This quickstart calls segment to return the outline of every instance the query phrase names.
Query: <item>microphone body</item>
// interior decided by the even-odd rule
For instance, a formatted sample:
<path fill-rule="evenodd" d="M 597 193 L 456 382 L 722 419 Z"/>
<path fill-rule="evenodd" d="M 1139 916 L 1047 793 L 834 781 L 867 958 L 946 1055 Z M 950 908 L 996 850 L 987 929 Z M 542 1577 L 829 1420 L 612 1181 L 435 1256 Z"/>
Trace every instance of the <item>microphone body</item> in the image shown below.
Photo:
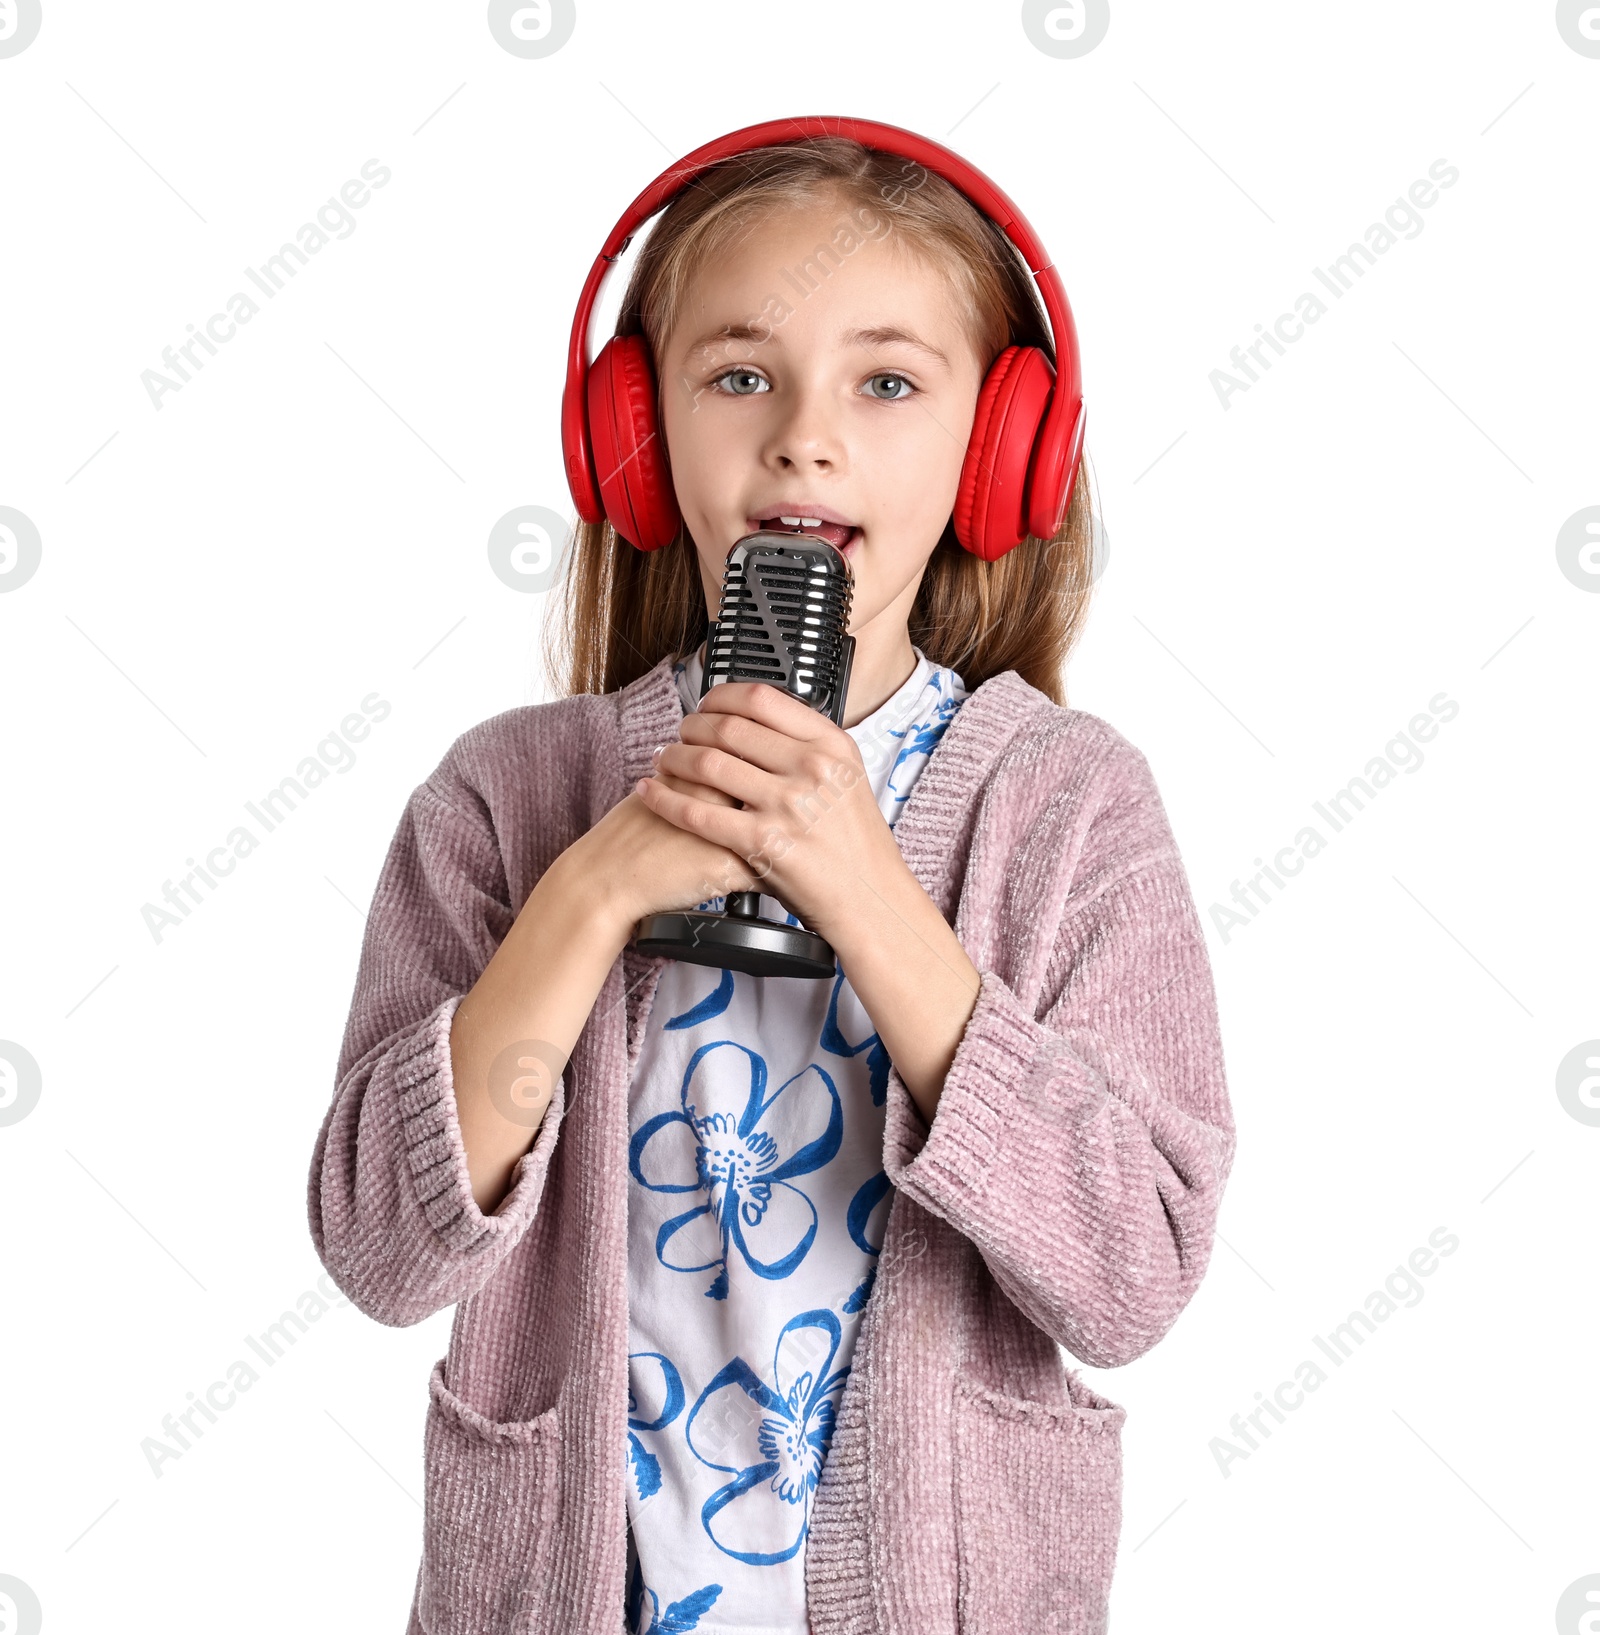
<path fill-rule="evenodd" d="M 847 559 L 827 541 L 802 534 L 763 530 L 736 543 L 725 565 L 718 618 L 710 624 L 700 697 L 723 681 L 762 681 L 786 691 L 842 726 L 855 641 L 847 632 L 854 578 Z M 760 891 L 728 893 L 723 914 L 691 910 L 646 916 L 639 924 L 636 946 L 647 954 L 752 973 L 822 979 L 836 974 L 836 954 L 822 937 L 801 927 L 775 924 L 759 915 Z"/>

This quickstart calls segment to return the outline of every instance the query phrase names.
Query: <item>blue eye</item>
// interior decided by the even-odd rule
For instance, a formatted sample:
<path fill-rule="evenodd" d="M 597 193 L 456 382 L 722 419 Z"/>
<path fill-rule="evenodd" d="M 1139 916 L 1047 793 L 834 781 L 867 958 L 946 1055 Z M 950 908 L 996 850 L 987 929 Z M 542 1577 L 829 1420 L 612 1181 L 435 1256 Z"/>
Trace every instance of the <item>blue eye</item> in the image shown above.
<path fill-rule="evenodd" d="M 724 372 L 713 379 L 713 384 L 720 388 L 724 381 L 737 380 L 754 383 L 744 387 L 733 387 L 729 395 L 756 395 L 760 387 L 766 384 L 763 377 L 748 369 L 736 368 Z"/>
<path fill-rule="evenodd" d="M 889 395 L 874 391 L 870 394 L 884 401 L 899 401 L 909 396 L 914 389 L 910 381 L 903 376 L 895 373 L 879 373 L 869 378 L 869 385 L 884 382 L 896 383 L 906 389 Z"/>

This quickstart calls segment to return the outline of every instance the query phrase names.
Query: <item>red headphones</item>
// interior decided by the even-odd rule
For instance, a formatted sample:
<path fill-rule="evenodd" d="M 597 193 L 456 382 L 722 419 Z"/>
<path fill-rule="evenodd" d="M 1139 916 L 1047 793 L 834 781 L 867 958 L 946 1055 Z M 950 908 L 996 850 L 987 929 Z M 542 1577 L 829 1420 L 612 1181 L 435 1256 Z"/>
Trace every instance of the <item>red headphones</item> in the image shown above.
<path fill-rule="evenodd" d="M 1010 344 L 993 361 L 980 391 L 953 512 L 955 533 L 962 547 L 986 561 L 996 560 L 1027 537 L 1051 538 L 1062 524 L 1080 463 L 1085 420 L 1076 329 L 1061 279 L 1016 205 L 983 174 L 949 149 L 896 126 L 848 118 L 804 117 L 765 122 L 730 133 L 691 152 L 640 193 L 613 228 L 586 279 L 572 329 L 562 411 L 563 460 L 577 512 L 589 524 L 609 518 L 618 534 L 647 552 L 672 542 L 682 524 L 656 416 L 656 383 L 648 343 L 643 335 L 612 336 L 591 363 L 586 362 L 588 330 L 602 280 L 639 228 L 701 172 L 735 154 L 807 138 L 843 137 L 920 164 L 958 189 L 1001 228 L 1035 275 L 1049 318 L 1060 374 L 1039 347 Z"/>

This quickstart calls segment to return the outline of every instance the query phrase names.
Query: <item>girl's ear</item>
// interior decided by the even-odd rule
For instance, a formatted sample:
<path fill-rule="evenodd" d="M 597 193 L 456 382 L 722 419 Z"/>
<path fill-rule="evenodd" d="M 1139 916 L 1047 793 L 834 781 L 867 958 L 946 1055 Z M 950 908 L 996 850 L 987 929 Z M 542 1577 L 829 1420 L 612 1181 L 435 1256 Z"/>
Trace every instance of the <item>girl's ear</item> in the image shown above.
<path fill-rule="evenodd" d="M 675 539 L 681 523 L 658 413 L 659 392 L 648 342 L 642 333 L 611 337 L 590 366 L 587 385 L 587 407 L 591 446 L 602 505 L 618 534 L 642 550 L 653 551 Z"/>

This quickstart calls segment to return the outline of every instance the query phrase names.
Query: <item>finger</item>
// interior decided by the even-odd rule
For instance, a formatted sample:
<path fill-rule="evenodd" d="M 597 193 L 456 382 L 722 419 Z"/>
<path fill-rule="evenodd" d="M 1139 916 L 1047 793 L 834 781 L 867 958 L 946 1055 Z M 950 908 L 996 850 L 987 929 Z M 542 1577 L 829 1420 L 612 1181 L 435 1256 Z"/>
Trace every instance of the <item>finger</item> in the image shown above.
<path fill-rule="evenodd" d="M 707 715 L 693 713 L 685 716 L 680 727 L 680 740 L 687 744 L 717 747 L 767 773 L 779 776 L 793 775 L 818 740 L 814 738 L 803 739 L 740 713 L 720 712 Z"/>
<path fill-rule="evenodd" d="M 662 772 L 658 765 L 654 778 L 680 793 L 717 804 L 728 805 L 737 805 L 735 798 L 723 791 L 693 780 Z"/>
<path fill-rule="evenodd" d="M 713 686 L 699 701 L 698 713 L 738 715 L 759 723 L 791 738 L 810 740 L 840 729 L 813 707 L 779 687 L 766 682 L 722 682 Z"/>
<path fill-rule="evenodd" d="M 745 854 L 743 846 L 751 820 L 748 815 L 729 806 L 699 800 L 671 788 L 658 776 L 643 780 L 641 797 L 656 814 L 684 831 L 734 852 L 742 858 Z"/>
<path fill-rule="evenodd" d="M 772 793 L 772 776 L 739 756 L 717 746 L 677 743 L 666 745 L 657 760 L 658 772 L 663 770 L 675 776 L 716 790 L 729 800 L 751 805 L 758 804 Z"/>
<path fill-rule="evenodd" d="M 680 770 L 670 776 L 674 786 L 684 793 L 723 804 L 735 803 L 734 797 L 686 775 Z M 652 775 L 661 776 L 661 759 L 668 745 L 660 744 L 652 753 Z"/>

